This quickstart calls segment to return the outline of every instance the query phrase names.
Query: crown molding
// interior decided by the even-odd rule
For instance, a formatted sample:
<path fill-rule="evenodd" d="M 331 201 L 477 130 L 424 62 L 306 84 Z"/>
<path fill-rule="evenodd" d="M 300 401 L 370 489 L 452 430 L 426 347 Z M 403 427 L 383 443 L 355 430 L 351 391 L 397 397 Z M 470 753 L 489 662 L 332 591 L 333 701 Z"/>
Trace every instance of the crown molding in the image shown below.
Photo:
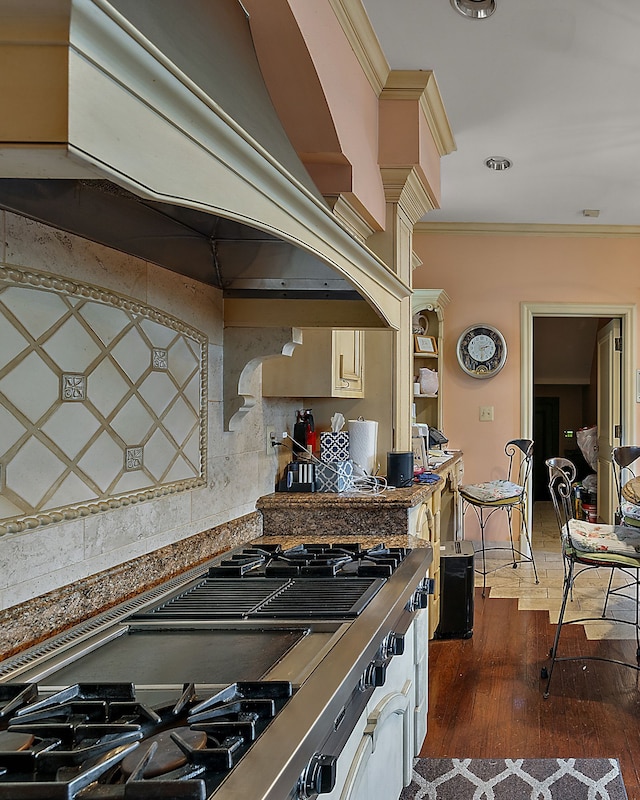
<path fill-rule="evenodd" d="M 376 230 L 369 223 L 358 209 L 352 198 L 343 193 L 338 195 L 325 197 L 335 216 L 352 235 L 364 244 L 367 240 Z"/>
<path fill-rule="evenodd" d="M 390 68 L 373 27 L 367 15 L 361 0 L 328 0 L 340 24 L 347 39 L 376 95 L 379 96 L 386 83 Z"/>
<path fill-rule="evenodd" d="M 415 224 L 414 233 L 431 233 L 457 235 L 506 235 L 564 237 L 630 238 L 640 237 L 640 226 L 632 225 L 585 225 L 551 224 L 499 223 L 421 222 Z"/>
<path fill-rule="evenodd" d="M 440 156 L 447 155 L 457 149 L 455 141 L 436 79 L 434 72 L 430 70 L 392 70 L 388 76 L 387 81 L 381 94 L 381 99 L 406 100 L 418 100 L 422 112 L 426 119 Z"/>
<path fill-rule="evenodd" d="M 386 201 L 399 204 L 404 210 L 411 222 L 412 226 L 427 212 L 436 208 L 435 202 L 424 183 L 419 177 L 414 167 L 380 167 L 382 177 Z"/>

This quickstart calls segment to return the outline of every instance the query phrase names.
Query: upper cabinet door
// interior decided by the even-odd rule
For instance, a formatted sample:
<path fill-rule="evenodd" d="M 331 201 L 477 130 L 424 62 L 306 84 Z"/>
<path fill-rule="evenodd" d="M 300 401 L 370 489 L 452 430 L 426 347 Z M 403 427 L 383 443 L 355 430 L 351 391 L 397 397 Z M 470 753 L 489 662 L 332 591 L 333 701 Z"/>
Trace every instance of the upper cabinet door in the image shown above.
<path fill-rule="evenodd" d="M 296 347 L 292 356 L 269 359 L 263 363 L 263 396 L 292 397 L 298 398 L 325 397 L 364 398 L 364 349 L 365 335 L 363 331 L 320 329 L 303 329 L 303 343 Z"/>
<path fill-rule="evenodd" d="M 360 331 L 346 330 L 334 330 L 332 334 L 333 396 L 358 397 L 364 397 L 364 333 Z"/>

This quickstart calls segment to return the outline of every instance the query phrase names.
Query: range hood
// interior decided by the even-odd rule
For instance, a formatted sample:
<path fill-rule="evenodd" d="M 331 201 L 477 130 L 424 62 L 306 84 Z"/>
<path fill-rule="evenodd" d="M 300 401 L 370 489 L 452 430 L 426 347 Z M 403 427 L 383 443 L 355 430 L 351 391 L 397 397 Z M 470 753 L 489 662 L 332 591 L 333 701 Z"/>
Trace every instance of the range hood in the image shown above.
<path fill-rule="evenodd" d="M 345 279 L 316 257 L 282 239 L 234 220 L 190 208 L 144 199 L 108 181 L 80 179 L 5 179 L 0 179 L 0 207 L 65 231 L 111 247 L 223 290 L 226 298 L 361 300 L 361 296 Z"/>
<path fill-rule="evenodd" d="M 221 289 L 232 305 L 247 299 L 288 304 L 292 310 L 306 300 L 333 300 L 350 310 L 336 313 L 332 302 L 314 324 L 343 328 L 350 317 L 357 321 L 351 327 L 401 327 L 401 302 L 410 296 L 410 288 L 337 220 L 311 180 L 288 139 L 273 108 L 256 57 L 246 13 L 238 0 L 32 0 L 29 4 L 10 3 L 3 8 L 6 36 L 0 48 L 17 80 L 5 88 L 4 107 L 13 109 L 4 142 L 0 138 L 0 207 L 129 253 Z M 290 319 L 279 316 L 279 323 L 299 325 L 300 311 Z"/>

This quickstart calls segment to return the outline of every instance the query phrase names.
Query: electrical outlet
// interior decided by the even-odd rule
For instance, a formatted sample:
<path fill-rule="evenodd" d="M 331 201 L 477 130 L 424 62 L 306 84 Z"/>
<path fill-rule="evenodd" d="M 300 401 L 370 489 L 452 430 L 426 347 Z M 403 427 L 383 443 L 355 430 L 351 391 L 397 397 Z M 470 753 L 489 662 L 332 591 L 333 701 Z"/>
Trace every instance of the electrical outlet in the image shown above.
<path fill-rule="evenodd" d="M 266 440 L 266 452 L 269 454 L 275 454 L 276 448 L 274 447 L 274 443 L 277 442 L 276 433 L 275 427 L 271 426 L 267 426 L 265 430 Z"/>
<path fill-rule="evenodd" d="M 494 406 L 480 406 L 479 409 L 479 421 L 494 421 Z"/>

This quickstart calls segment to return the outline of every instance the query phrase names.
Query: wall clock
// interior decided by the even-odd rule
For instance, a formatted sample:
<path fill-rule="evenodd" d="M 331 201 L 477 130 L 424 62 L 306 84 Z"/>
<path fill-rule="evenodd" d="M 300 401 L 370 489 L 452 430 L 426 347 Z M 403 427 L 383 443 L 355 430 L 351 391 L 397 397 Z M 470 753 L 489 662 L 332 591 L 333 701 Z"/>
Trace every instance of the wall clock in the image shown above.
<path fill-rule="evenodd" d="M 488 324 L 475 324 L 463 331 L 458 340 L 456 350 L 459 365 L 465 373 L 472 377 L 482 379 L 491 377 L 499 372 L 505 364 L 507 355 L 507 348 L 505 339 L 498 329 Z"/>

